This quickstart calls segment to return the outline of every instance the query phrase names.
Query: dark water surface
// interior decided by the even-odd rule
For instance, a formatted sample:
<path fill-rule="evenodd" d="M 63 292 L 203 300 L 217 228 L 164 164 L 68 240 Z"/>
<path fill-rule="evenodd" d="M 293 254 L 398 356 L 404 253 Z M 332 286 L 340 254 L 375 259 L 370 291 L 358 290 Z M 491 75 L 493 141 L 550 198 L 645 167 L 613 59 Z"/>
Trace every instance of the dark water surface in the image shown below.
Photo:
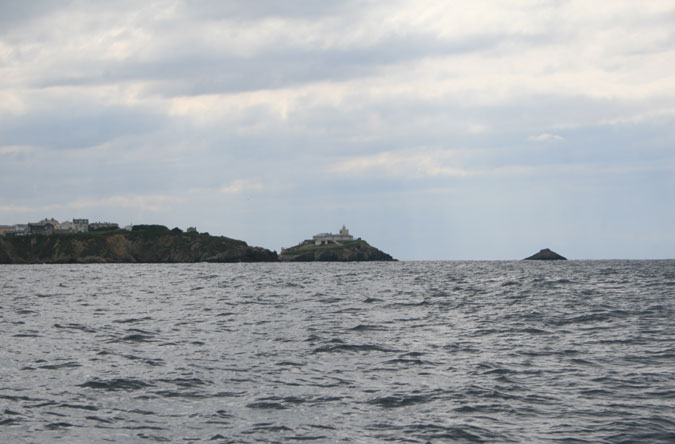
<path fill-rule="evenodd" d="M 675 443 L 675 261 L 570 261 L 566 262 L 429 262 L 389 263 L 0 266 L 0 442 L 295 442 L 468 442 Z"/>

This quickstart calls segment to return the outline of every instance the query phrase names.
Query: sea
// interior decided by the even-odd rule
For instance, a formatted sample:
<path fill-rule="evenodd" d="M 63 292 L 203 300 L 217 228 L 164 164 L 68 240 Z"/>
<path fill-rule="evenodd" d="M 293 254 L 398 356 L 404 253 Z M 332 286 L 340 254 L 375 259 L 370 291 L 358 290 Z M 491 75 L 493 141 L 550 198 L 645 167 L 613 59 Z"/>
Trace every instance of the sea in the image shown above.
<path fill-rule="evenodd" d="M 675 260 L 656 261 L 494 261 L 329 263 L 0 265 L 0 443 L 190 443 L 194 442 L 233 443 L 339 442 L 356 443 L 675 443 Z"/>

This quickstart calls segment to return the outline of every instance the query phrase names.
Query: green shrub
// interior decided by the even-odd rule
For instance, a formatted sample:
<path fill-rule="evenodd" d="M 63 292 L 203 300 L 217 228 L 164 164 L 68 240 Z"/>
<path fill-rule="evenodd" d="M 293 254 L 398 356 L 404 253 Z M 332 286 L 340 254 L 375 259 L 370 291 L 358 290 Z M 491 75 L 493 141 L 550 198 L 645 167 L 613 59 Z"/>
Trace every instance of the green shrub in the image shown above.
<path fill-rule="evenodd" d="M 149 234 L 166 234 L 170 232 L 167 226 L 160 225 L 134 225 L 132 228 L 132 232 L 141 232 Z"/>

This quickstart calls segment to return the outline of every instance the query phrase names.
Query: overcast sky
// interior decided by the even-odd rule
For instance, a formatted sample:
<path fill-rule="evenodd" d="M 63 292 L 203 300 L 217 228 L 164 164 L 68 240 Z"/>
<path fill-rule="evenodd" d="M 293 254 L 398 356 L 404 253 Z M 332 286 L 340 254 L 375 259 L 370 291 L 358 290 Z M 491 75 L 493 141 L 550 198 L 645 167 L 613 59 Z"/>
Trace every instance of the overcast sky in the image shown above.
<path fill-rule="evenodd" d="M 50 216 L 62 221 L 81 217 L 125 224 L 157 223 L 229 236 L 278 251 L 320 232 L 336 232 L 345 223 L 352 233 L 400 259 L 520 259 L 546 247 L 574 259 L 675 257 L 675 3 L 671 0 L 578 0 L 364 1 L 267 0 L 245 1 L 46 1 L 0 0 L 0 224 L 26 223 Z"/>

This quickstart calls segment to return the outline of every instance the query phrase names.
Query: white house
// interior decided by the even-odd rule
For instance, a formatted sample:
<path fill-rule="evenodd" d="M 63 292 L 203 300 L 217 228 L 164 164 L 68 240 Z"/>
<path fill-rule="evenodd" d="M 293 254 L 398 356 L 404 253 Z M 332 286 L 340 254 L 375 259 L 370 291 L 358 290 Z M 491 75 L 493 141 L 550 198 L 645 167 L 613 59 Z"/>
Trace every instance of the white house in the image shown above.
<path fill-rule="evenodd" d="M 73 219 L 73 231 L 76 232 L 88 232 L 89 230 L 89 220 L 87 219 Z"/>
<path fill-rule="evenodd" d="M 313 240 L 316 245 L 322 245 L 334 242 L 345 241 L 349 241 L 353 240 L 353 236 L 349 234 L 349 230 L 344 226 L 339 230 L 339 234 L 325 233 L 321 233 L 313 236 Z"/>
<path fill-rule="evenodd" d="M 74 231 L 74 226 L 72 222 L 70 221 L 64 221 L 64 222 L 60 224 L 60 226 L 57 231 L 66 232 L 70 232 Z"/>
<path fill-rule="evenodd" d="M 54 228 L 55 230 L 59 230 L 61 226 L 61 225 L 56 219 L 52 218 L 49 219 L 45 218 L 44 219 L 38 222 L 38 223 L 43 225 L 47 224 L 51 224 Z"/>

